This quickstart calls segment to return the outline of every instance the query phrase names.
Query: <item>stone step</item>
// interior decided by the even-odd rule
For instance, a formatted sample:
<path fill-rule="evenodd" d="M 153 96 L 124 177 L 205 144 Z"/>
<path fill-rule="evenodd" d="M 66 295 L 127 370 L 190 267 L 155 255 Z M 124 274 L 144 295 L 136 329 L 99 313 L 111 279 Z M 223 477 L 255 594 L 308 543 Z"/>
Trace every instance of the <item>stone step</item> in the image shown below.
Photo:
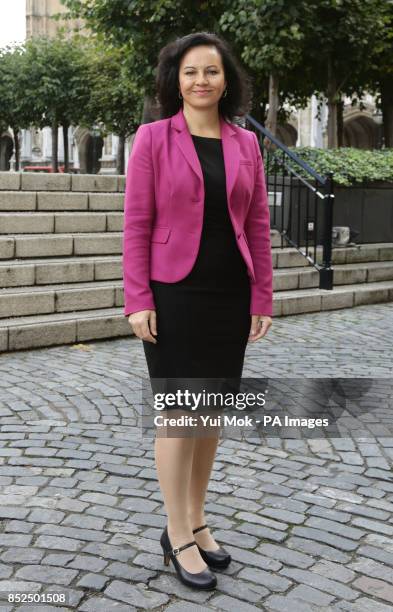
<path fill-rule="evenodd" d="M 90 256 L 60 258 L 51 258 L 17 259 L 0 262 L 0 288 L 22 287 L 58 284 L 61 278 L 61 284 L 122 279 L 122 256 Z M 379 261 L 332 265 L 335 285 L 380 281 L 393 279 L 393 261 Z M 319 287 L 319 273 L 312 265 L 282 268 L 274 268 L 274 291 L 296 288 Z"/>
<path fill-rule="evenodd" d="M 123 230 L 123 212 L 36 212 L 33 214 L 30 212 L 0 212 L 0 234 L 53 234 L 94 232 L 118 232 Z"/>
<path fill-rule="evenodd" d="M 352 307 L 365 304 L 388 302 L 393 301 L 393 280 L 385 281 L 356 284 L 348 284 L 336 286 L 331 290 L 326 290 L 317 288 L 313 288 L 284 291 L 277 292 L 274 297 L 274 316 L 283 316 L 293 314 Z"/>
<path fill-rule="evenodd" d="M 121 307 L 112 307 L 77 311 L 15 317 L 0 320 L 0 348 L 1 352 L 96 340 L 121 336 L 130 336 L 133 332 Z M 330 291 L 312 288 L 277 292 L 274 296 L 273 316 L 277 317 L 286 315 L 353 307 L 358 305 L 393 301 L 393 280 L 355 285 L 341 285 Z"/>
<path fill-rule="evenodd" d="M 40 286 L 14 287 L 0 290 L 0 318 L 17 317 L 28 315 L 33 315 L 72 311 L 89 310 L 96 308 L 104 308 L 118 307 L 124 305 L 122 281 L 98 281 Z"/>
<path fill-rule="evenodd" d="M 49 234 L 11 235 L 4 237 L 0 237 L 0 259 L 24 258 L 47 257 L 97 255 L 122 254 L 122 232 L 118 232 L 102 233 L 98 232 L 96 233 L 81 233 Z"/>
<path fill-rule="evenodd" d="M 17 259 L 0 262 L 0 287 L 21 287 L 35 285 L 42 285 L 57 284 L 60 278 L 62 283 L 72 283 L 118 279 L 122 279 L 122 260 L 121 256 L 104 255 L 91 257 L 87 256 L 62 258 L 51 258 Z"/>
<path fill-rule="evenodd" d="M 54 211 L 58 212 L 73 211 L 123 211 L 124 203 L 124 193 L 98 193 L 39 191 L 0 191 L 0 211 L 7 211 L 18 212 L 27 211 L 36 213 L 42 211 Z"/>
<path fill-rule="evenodd" d="M 10 260 L 14 258 L 61 257 L 104 255 L 114 255 L 122 253 L 122 247 L 123 231 L 93 233 L 87 232 L 49 234 L 45 233 L 21 234 L 15 233 L 0 237 L 0 260 Z M 276 240 L 276 231 L 271 229 L 272 243 Z"/>

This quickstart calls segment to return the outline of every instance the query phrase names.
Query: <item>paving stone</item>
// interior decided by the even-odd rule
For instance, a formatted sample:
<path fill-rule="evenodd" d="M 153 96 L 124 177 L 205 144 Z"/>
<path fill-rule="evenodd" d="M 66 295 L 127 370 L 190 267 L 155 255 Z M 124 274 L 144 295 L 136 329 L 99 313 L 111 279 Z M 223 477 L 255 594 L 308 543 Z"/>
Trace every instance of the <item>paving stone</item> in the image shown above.
<path fill-rule="evenodd" d="M 365 576 L 361 576 L 352 583 L 353 587 L 362 591 L 370 595 L 386 601 L 393 604 L 393 588 L 392 584 L 387 583 L 382 580 L 372 578 Z"/>
<path fill-rule="evenodd" d="M 172 595 L 183 600 L 195 602 L 199 604 L 205 603 L 211 596 L 211 592 L 207 591 L 200 591 L 184 586 L 175 575 L 169 574 L 161 574 L 155 579 L 150 581 L 149 588 L 159 591 L 168 595 Z"/>
<path fill-rule="evenodd" d="M 351 527 L 351 526 L 342 524 L 334 521 L 316 517 L 311 517 L 305 522 L 305 526 L 309 526 L 318 529 L 344 536 L 346 538 L 350 538 L 356 540 L 358 540 L 365 535 L 365 531 Z"/>
<path fill-rule="evenodd" d="M 65 513 L 60 511 L 40 508 L 41 509 L 35 509 L 31 511 L 27 519 L 29 521 L 37 523 L 53 523 L 57 524 L 61 522 L 65 516 Z"/>
<path fill-rule="evenodd" d="M 93 557 L 90 555 L 75 555 L 72 560 L 67 564 L 67 568 L 83 570 L 88 570 L 92 572 L 100 572 L 108 565 L 108 561 L 97 557 Z"/>
<path fill-rule="evenodd" d="M 47 554 L 43 560 L 43 564 L 46 565 L 65 566 L 75 558 L 75 554 L 59 553 L 51 553 Z M 38 551 L 43 552 L 44 551 Z"/>
<path fill-rule="evenodd" d="M 282 567 L 280 571 L 280 574 L 304 584 L 326 592 L 339 598 L 351 601 L 355 599 L 358 595 L 353 589 L 342 584 L 337 581 L 326 578 L 308 570 Z"/>
<path fill-rule="evenodd" d="M 105 595 L 129 604 L 134 605 L 138 608 L 147 609 L 151 609 L 167 603 L 169 599 L 168 595 L 137 586 L 128 584 L 119 580 L 114 580 L 104 591 Z"/>
<path fill-rule="evenodd" d="M 331 612 L 331 606 L 322 606 L 319 604 L 314 604 L 306 603 L 304 600 L 298 599 L 290 595 L 286 596 L 272 595 L 263 602 L 266 607 L 266 610 L 271 610 L 279 612 L 282 612 L 286 610 L 290 610 L 290 612 Z"/>
<path fill-rule="evenodd" d="M 361 555 L 370 558 L 393 567 L 393 552 L 388 552 L 379 548 L 371 546 L 360 546 L 356 554 Z"/>
<path fill-rule="evenodd" d="M 3 563 L 29 563 L 31 564 L 40 563 L 45 554 L 45 551 L 32 548 L 11 548 L 1 553 L 0 558 Z"/>
<path fill-rule="evenodd" d="M 305 538 L 314 539 L 315 541 L 325 543 L 342 550 L 347 551 L 352 551 L 356 549 L 357 545 L 355 541 L 324 531 L 307 527 L 294 527 L 292 531 L 292 535 L 299 536 Z"/>
<path fill-rule="evenodd" d="M 328 606 L 335 598 L 334 596 L 330 595 L 312 587 L 305 585 L 299 585 L 292 589 L 290 593 L 291 597 L 297 598 L 306 602 L 320 606 Z"/>
<path fill-rule="evenodd" d="M 80 540 L 70 538 L 51 536 L 44 536 L 39 536 L 35 542 L 35 546 L 46 549 L 55 549 L 71 551 L 77 551 L 86 543 Z"/>
<path fill-rule="evenodd" d="M 265 539 L 270 540 L 277 542 L 281 542 L 285 540 L 287 536 L 286 532 L 270 529 L 270 528 L 257 525 L 250 523 L 243 523 L 240 525 L 236 526 L 236 530 L 245 533 L 256 536 L 261 539 Z"/>
<path fill-rule="evenodd" d="M 95 590 L 100 591 L 107 584 L 110 579 L 107 577 L 98 574 L 92 573 L 85 574 L 78 582 L 77 585 L 79 587 L 87 588 L 94 591 Z"/>
<path fill-rule="evenodd" d="M 285 578 L 273 573 L 268 572 L 263 570 L 251 568 L 245 568 L 239 572 L 239 577 L 245 580 L 249 580 L 265 587 L 270 591 L 279 592 L 283 592 L 287 590 L 293 583 Z"/>
<path fill-rule="evenodd" d="M 344 564 L 349 561 L 350 557 L 349 555 L 340 551 L 333 547 L 315 541 L 297 537 L 290 537 L 286 542 L 286 546 L 303 552 L 312 555 L 319 556 L 330 561 Z"/>
<path fill-rule="evenodd" d="M 109 612 L 113 611 L 118 612 L 136 612 L 137 609 L 134 606 L 126 604 L 123 604 L 115 600 L 104 597 L 90 597 L 86 602 L 82 603 L 79 609 L 82 612 Z"/>
<path fill-rule="evenodd" d="M 250 604 L 226 595 L 219 595 L 211 600 L 210 604 L 215 607 L 219 610 L 224 610 L 229 612 L 233 612 L 233 610 L 237 610 L 239 612 L 255 612 L 256 610 L 260 610 L 260 608 Z"/>
<path fill-rule="evenodd" d="M 309 555 L 294 551 L 282 546 L 277 546 L 272 544 L 264 543 L 257 547 L 256 551 L 262 554 L 273 558 L 286 564 L 292 565 L 296 567 L 306 569 L 314 564 L 314 559 Z"/>
<path fill-rule="evenodd" d="M 226 545 L 225 548 L 231 555 L 233 559 L 247 565 L 255 566 L 264 569 L 273 571 L 277 571 L 281 568 L 282 564 L 277 561 L 259 554 L 249 551 L 237 548 L 233 546 Z"/>
<path fill-rule="evenodd" d="M 371 559 L 365 557 L 357 556 L 356 560 L 352 561 L 348 566 L 349 568 L 354 570 L 359 573 L 372 577 L 381 579 L 393 585 L 393 569 L 384 565 L 384 564 Z"/>
<path fill-rule="evenodd" d="M 120 578 L 134 582 L 147 583 L 151 578 L 156 576 L 156 572 L 144 569 L 144 568 L 127 565 L 126 563 L 114 562 L 105 568 L 104 573 L 109 576 L 116 578 Z"/>
<path fill-rule="evenodd" d="M 36 581 L 53 584 L 53 583 L 61 585 L 69 585 L 78 573 L 77 571 L 60 568 L 54 566 L 34 565 L 26 565 L 15 572 L 15 578 L 30 581 Z"/>

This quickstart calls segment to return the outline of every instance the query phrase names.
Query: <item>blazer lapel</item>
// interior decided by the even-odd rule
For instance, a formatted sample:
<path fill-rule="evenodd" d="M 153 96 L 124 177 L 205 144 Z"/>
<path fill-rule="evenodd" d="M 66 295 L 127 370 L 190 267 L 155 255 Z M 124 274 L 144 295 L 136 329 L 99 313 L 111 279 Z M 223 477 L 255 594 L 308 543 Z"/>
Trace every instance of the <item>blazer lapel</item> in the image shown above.
<path fill-rule="evenodd" d="M 226 187 L 228 204 L 231 205 L 231 196 L 236 179 L 239 171 L 240 149 L 238 141 L 235 137 L 236 131 L 220 116 L 221 135 L 226 176 Z M 176 129 L 175 141 L 193 170 L 200 180 L 201 188 L 204 192 L 204 183 L 203 174 L 197 153 L 183 113 L 183 109 L 181 107 L 178 112 L 171 117 L 171 126 Z"/>

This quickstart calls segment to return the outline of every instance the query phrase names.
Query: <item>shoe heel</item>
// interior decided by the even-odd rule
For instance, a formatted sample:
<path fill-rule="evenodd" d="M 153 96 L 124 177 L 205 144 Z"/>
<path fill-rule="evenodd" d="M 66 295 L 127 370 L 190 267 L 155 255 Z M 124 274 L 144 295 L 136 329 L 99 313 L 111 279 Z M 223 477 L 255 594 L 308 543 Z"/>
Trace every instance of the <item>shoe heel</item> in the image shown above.
<path fill-rule="evenodd" d="M 167 567 L 169 565 L 170 561 L 170 556 L 168 554 L 164 553 L 164 563 Z"/>

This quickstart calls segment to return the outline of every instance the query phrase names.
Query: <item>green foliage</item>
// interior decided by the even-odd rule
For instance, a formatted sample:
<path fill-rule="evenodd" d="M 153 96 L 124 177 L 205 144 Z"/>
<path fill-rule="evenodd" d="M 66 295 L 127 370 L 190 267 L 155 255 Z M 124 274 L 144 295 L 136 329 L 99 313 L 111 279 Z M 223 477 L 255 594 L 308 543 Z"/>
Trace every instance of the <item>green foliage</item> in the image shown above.
<path fill-rule="evenodd" d="M 133 63 L 134 59 L 133 52 L 130 44 L 116 47 L 106 44 L 96 39 L 86 49 L 86 61 L 88 66 L 87 77 L 90 94 L 89 99 L 80 116 L 80 125 L 90 126 L 94 123 L 99 124 L 103 133 L 112 133 L 126 137 L 130 136 L 139 126 L 142 114 L 144 89 L 134 80 Z"/>
<path fill-rule="evenodd" d="M 325 177 L 330 170 L 334 173 L 333 179 L 337 185 L 348 186 L 370 181 L 382 181 L 393 182 L 393 149 L 371 150 L 365 150 L 347 147 L 332 149 L 324 149 L 308 147 L 288 147 L 306 162 L 318 173 Z M 304 177 L 309 178 L 309 175 L 302 170 L 296 170 Z"/>
<path fill-rule="evenodd" d="M 31 99 L 31 108 L 36 117 L 33 122 L 39 127 L 50 125 L 54 122 L 64 125 L 77 124 L 81 111 L 87 103 L 90 95 L 87 78 L 87 68 L 84 49 L 85 45 L 84 38 L 76 36 L 70 40 L 60 36 L 55 38 L 43 37 L 36 37 L 27 41 L 25 47 L 25 63 L 28 67 L 30 81 L 28 92 Z"/>

